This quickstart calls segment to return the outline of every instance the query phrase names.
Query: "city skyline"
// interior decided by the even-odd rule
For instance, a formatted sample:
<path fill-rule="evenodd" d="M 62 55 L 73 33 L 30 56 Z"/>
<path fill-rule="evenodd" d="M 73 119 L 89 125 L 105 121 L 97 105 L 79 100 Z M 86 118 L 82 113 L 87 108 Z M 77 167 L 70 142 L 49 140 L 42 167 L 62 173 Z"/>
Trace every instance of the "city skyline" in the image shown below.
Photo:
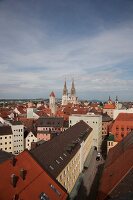
<path fill-rule="evenodd" d="M 112 0 L 107 2 L 106 0 L 93 0 L 83 1 L 79 0 L 73 1 L 55 0 L 42 0 L 38 1 L 32 0 L 27 1 L 13 0 L 0 0 L 0 49 L 0 98 L 33 98 L 48 97 L 52 89 L 58 98 L 61 98 L 64 82 L 66 77 L 68 89 L 70 89 L 72 79 L 74 77 L 77 96 L 81 99 L 94 99 L 107 100 L 109 95 L 114 99 L 117 94 L 121 101 L 133 99 L 133 41 L 133 2 L 130 0 Z"/>

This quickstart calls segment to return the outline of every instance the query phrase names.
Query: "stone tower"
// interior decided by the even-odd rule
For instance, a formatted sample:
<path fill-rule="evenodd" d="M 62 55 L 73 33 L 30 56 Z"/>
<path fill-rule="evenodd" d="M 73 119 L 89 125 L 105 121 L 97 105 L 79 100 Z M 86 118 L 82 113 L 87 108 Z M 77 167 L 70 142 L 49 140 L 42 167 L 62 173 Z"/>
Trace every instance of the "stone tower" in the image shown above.
<path fill-rule="evenodd" d="M 53 91 L 52 91 L 49 98 L 49 107 L 51 110 L 51 114 L 54 115 L 55 115 L 56 111 L 56 104 L 55 95 Z"/>
<path fill-rule="evenodd" d="M 115 108 L 118 109 L 119 109 L 119 104 L 118 97 L 116 95 L 115 104 Z"/>

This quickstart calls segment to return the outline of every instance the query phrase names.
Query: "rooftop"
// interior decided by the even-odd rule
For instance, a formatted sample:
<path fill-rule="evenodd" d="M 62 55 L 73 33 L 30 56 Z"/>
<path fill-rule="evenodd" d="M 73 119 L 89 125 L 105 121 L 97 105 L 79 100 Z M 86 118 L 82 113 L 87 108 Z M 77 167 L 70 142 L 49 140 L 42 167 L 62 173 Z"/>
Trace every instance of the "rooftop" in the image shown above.
<path fill-rule="evenodd" d="M 12 131 L 11 126 L 0 126 L 0 133 L 1 137 L 3 135 L 12 135 L 13 134 Z"/>
<path fill-rule="evenodd" d="M 56 137 L 49 141 L 32 150 L 31 151 L 32 154 L 38 162 L 52 174 L 53 174 L 54 177 L 57 177 L 59 174 L 70 161 L 77 152 L 80 147 L 81 142 L 84 140 L 86 140 L 87 136 L 91 133 L 92 129 L 92 128 L 82 121 L 81 121 L 76 124 L 62 133 L 57 137 Z"/>
<path fill-rule="evenodd" d="M 98 200 L 105 200 L 108 196 L 108 195 L 112 196 L 111 195 L 116 188 L 122 184 L 122 182 L 129 174 L 133 168 L 133 132 L 132 132 L 129 134 L 120 142 L 114 147 L 110 150 L 107 158 L 102 176 L 100 183 L 99 191 Z M 131 192 L 133 193 L 133 187 L 132 190 L 129 184 L 128 185 L 129 181 L 129 180 L 123 183 L 126 185 L 125 189 L 127 194 Z M 130 178 L 130 183 L 131 181 L 133 186 L 133 178 Z M 122 189 L 121 192 L 123 192 Z M 133 199 L 132 197 L 131 200 Z"/>
<path fill-rule="evenodd" d="M 28 151 L 24 151 L 24 152 L 20 154 L 15 158 L 11 160 L 6 161 L 0 165 L 0 174 L 1 179 L 0 180 L 2 184 L 0 184 L 0 200 L 18 199 L 30 200 L 29 199 L 35 200 L 39 200 L 44 199 L 41 197 L 47 195 L 48 199 L 59 200 L 59 199 L 64 200 L 67 198 L 67 194 L 64 188 L 55 180 L 43 169 L 41 167 L 32 157 Z"/>

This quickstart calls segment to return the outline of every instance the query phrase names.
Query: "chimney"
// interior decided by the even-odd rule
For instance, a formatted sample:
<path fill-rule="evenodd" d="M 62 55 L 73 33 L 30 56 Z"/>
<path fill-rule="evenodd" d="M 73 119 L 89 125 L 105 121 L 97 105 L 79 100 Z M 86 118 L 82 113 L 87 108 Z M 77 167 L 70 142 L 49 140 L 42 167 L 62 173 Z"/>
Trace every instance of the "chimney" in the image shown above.
<path fill-rule="evenodd" d="M 25 171 L 22 167 L 22 169 L 20 169 L 20 176 L 24 181 L 25 179 L 26 173 L 26 169 Z"/>
<path fill-rule="evenodd" d="M 11 184 L 13 187 L 17 187 L 16 186 L 18 180 L 18 177 L 14 174 L 12 174 L 11 177 Z"/>
<path fill-rule="evenodd" d="M 15 157 L 13 156 L 11 159 L 11 163 L 14 167 L 16 163 L 16 161 L 17 161 Z"/>
<path fill-rule="evenodd" d="M 20 195 L 16 194 L 14 195 L 12 200 L 19 200 L 19 196 Z"/>

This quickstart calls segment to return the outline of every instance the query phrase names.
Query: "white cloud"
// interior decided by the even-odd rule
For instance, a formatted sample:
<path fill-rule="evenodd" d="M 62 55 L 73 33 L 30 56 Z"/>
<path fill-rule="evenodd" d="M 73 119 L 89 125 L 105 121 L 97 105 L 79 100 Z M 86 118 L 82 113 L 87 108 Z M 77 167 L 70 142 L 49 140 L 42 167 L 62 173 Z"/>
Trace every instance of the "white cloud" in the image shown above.
<path fill-rule="evenodd" d="M 8 25 L 4 25 L 5 21 L 1 19 L 0 23 L 4 27 L 2 31 L 0 31 L 0 39 L 1 43 L 0 50 L 0 65 L 1 75 L 0 73 L 1 96 L 4 95 L 2 86 L 5 82 L 9 86 L 4 90 L 7 93 L 16 95 L 18 92 L 18 96 L 22 93 L 32 95 L 36 91 L 36 96 L 40 95 L 44 88 L 44 95 L 48 93 L 50 89 L 61 90 L 64 82 L 64 77 L 70 80 L 73 76 L 78 83 L 77 86 L 78 92 L 83 91 L 109 91 L 132 90 L 133 80 L 125 80 L 124 73 L 125 63 L 130 61 L 133 64 L 133 42 L 132 38 L 133 32 L 133 26 L 129 23 L 115 29 L 105 30 L 102 32 L 90 37 L 71 39 L 65 38 L 61 38 L 56 41 L 52 40 L 48 33 L 49 33 L 49 27 L 45 23 L 42 30 L 39 26 L 34 28 L 34 24 L 30 24 L 29 28 L 27 23 L 23 23 L 13 17 L 14 21 L 10 23 L 8 20 Z M 8 18 L 9 20 L 10 14 L 10 12 Z"/>

